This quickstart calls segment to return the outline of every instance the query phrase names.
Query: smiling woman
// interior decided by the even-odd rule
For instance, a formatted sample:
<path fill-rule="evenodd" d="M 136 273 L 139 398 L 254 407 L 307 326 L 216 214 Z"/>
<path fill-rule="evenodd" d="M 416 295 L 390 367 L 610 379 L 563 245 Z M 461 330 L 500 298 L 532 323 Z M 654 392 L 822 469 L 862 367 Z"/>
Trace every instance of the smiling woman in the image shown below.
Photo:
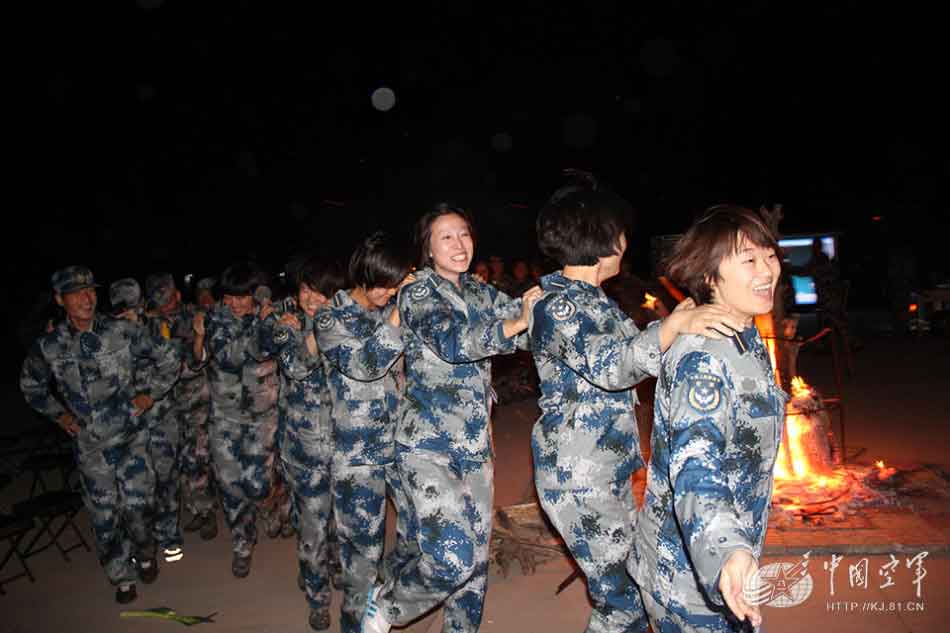
<path fill-rule="evenodd" d="M 755 575 L 765 538 L 774 467 L 781 436 L 786 395 L 776 386 L 767 352 L 753 322 L 754 316 L 770 312 L 779 273 L 778 246 L 767 226 L 754 211 L 730 205 L 711 208 L 678 242 L 667 265 L 668 275 L 677 285 L 687 288 L 696 303 L 719 305 L 738 317 L 746 326 L 730 340 L 680 336 L 663 357 L 656 392 L 656 414 L 644 507 L 637 527 L 636 546 L 628 561 L 628 571 L 637 581 L 654 630 L 738 631 L 736 619 L 762 623 L 758 606 L 742 594 L 745 584 Z"/>

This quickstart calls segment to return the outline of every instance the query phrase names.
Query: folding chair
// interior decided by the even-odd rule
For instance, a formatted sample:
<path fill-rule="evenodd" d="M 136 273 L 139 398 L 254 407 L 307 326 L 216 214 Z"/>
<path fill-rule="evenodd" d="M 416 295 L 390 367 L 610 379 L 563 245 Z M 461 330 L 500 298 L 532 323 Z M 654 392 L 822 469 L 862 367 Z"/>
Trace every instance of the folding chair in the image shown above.
<path fill-rule="evenodd" d="M 51 492 L 51 486 L 47 484 L 44 472 L 59 471 L 62 484 L 58 490 L 70 490 L 70 477 L 75 468 L 75 461 L 72 452 L 48 452 L 44 453 L 35 453 L 25 458 L 19 465 L 20 472 L 32 472 L 32 480 L 30 488 L 30 498 L 36 495 L 38 488 L 45 492 Z"/>
<path fill-rule="evenodd" d="M 20 543 L 34 526 L 34 521 L 7 514 L 0 514 L 0 541 L 6 542 L 8 546 L 0 558 L 0 573 L 15 556 L 24 571 L 5 577 L 0 577 L 0 595 L 6 595 L 3 585 L 14 580 L 25 576 L 29 578 L 30 582 L 36 582 L 34 577 L 26 562 L 26 558 L 20 550 Z"/>
<path fill-rule="evenodd" d="M 68 552 L 80 547 L 90 552 L 89 547 L 75 523 L 75 517 L 84 506 L 80 493 L 66 491 L 47 492 L 27 500 L 14 504 L 13 509 L 15 514 L 22 519 L 39 521 L 39 527 L 37 532 L 21 554 L 27 558 L 55 545 L 65 560 L 69 562 Z M 71 528 L 79 541 L 64 548 L 59 541 L 67 527 Z M 38 546 L 37 543 L 44 534 L 49 536 L 49 542 Z M 63 520 L 54 531 L 54 524 L 58 518 Z"/>

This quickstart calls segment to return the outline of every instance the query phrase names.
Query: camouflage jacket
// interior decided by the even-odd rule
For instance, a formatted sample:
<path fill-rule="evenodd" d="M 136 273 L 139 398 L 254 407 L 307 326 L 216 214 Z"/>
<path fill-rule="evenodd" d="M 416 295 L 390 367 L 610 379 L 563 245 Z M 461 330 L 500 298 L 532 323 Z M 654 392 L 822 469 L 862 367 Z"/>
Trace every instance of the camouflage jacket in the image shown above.
<path fill-rule="evenodd" d="M 655 418 L 645 500 L 638 522 L 632 574 L 643 590 L 669 598 L 672 604 L 704 610 L 704 596 L 718 606 L 724 603 L 718 587 L 720 569 L 730 553 L 743 548 L 759 558 L 765 538 L 772 492 L 773 470 L 781 438 L 787 396 L 775 383 L 767 352 L 755 327 L 748 328 L 740 334 L 747 350 L 742 354 L 731 339 L 714 340 L 692 335 L 679 337 L 664 356 L 656 391 Z"/>
<path fill-rule="evenodd" d="M 636 393 L 632 387 L 645 378 L 658 374 L 660 361 L 659 322 L 655 322 L 642 332 L 601 289 L 580 281 L 569 279 L 557 272 L 541 278 L 543 294 L 532 310 L 530 331 L 531 347 L 540 382 L 541 396 L 538 403 L 542 413 L 531 434 L 537 484 L 545 488 L 585 487 L 624 480 L 643 465 L 640 453 L 639 433 L 634 413 Z"/>
<path fill-rule="evenodd" d="M 177 312 L 169 315 L 156 314 L 147 316 L 145 322 L 152 336 L 165 338 L 177 349 L 183 361 L 181 375 L 173 390 L 174 399 L 180 403 L 188 403 L 200 399 L 207 377 L 204 363 L 199 359 L 195 359 L 193 353 L 194 332 L 193 327 L 194 318 L 199 309 L 191 304 L 182 304 Z"/>
<path fill-rule="evenodd" d="M 396 363 L 404 351 L 400 330 L 389 323 L 387 318 L 395 306 L 391 305 L 383 310 L 367 310 L 354 301 L 344 289 L 335 294 L 330 304 L 319 311 L 315 320 L 318 345 L 324 358 L 332 402 L 332 418 L 336 460 L 349 465 L 372 464 L 385 464 L 393 459 L 393 436 L 396 410 L 400 400 Z"/>
<path fill-rule="evenodd" d="M 297 310 L 293 302 L 285 301 L 262 325 L 260 334 L 263 348 L 273 351 L 280 369 L 279 420 L 278 440 L 282 457 L 298 464 L 316 466 L 319 456 L 328 454 L 332 436 L 330 420 L 331 401 L 321 352 L 314 355 L 306 348 L 305 335 L 312 330 L 312 321 L 303 311 Z M 278 318 L 288 310 L 296 315 L 302 326 L 300 330 L 278 324 Z"/>
<path fill-rule="evenodd" d="M 269 350 L 264 349 L 260 340 L 260 320 L 256 314 L 249 314 L 240 319 L 236 318 L 228 307 L 220 304 L 207 313 L 205 324 L 205 344 L 208 354 L 208 377 L 210 385 L 213 422 L 257 423 L 262 415 L 272 412 L 277 405 L 278 389 L 277 365 Z"/>
<path fill-rule="evenodd" d="M 123 441 L 129 431 L 139 428 L 133 413 L 132 398 L 143 392 L 156 400 L 161 399 L 172 387 L 179 375 L 180 357 L 175 348 L 163 339 L 150 336 L 146 328 L 136 323 L 96 314 L 91 332 L 78 332 L 66 319 L 51 332 L 40 337 L 32 347 L 23 364 L 20 381 L 20 387 L 29 405 L 48 418 L 55 420 L 68 410 L 76 416 L 82 429 L 77 439 L 82 449 L 114 444 Z M 151 366 L 153 370 L 146 379 L 137 370 L 137 366 Z M 53 396 L 51 380 L 55 385 L 62 402 Z"/>
<path fill-rule="evenodd" d="M 468 274 L 461 274 L 459 289 L 430 269 L 426 268 L 415 272 L 416 281 L 404 287 L 399 296 L 399 306 L 404 333 L 406 389 L 396 429 L 396 442 L 416 450 L 425 450 L 449 460 L 487 461 L 491 459 L 489 421 L 493 398 L 490 356 L 515 352 L 516 344 L 525 349 L 528 338 L 523 334 L 509 339 L 503 335 L 503 320 L 519 316 L 521 309 L 521 299 L 515 300 Z"/>

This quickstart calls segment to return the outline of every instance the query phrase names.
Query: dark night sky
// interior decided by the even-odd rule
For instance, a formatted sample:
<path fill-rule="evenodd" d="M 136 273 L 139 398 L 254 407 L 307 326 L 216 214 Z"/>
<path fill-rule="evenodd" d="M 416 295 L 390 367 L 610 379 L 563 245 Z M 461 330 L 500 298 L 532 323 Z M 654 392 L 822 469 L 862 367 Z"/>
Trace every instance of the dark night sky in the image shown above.
<path fill-rule="evenodd" d="M 128 0 L 110 3 L 70 3 L 63 9 L 35 2 L 25 26 L 29 67 L 26 179 L 31 191 L 26 231 L 15 242 L 30 255 L 11 264 L 25 298 L 44 288 L 53 269 L 76 261 L 90 264 L 102 282 L 155 271 L 218 273 L 231 258 L 253 254 L 275 269 L 300 248 L 330 248 L 346 255 L 357 238 L 378 227 L 404 233 L 420 210 L 443 198 L 474 209 L 480 226 L 480 254 L 530 252 L 536 207 L 559 183 L 563 167 L 586 167 L 605 179 L 639 211 L 633 243 L 637 268 L 647 272 L 649 235 L 681 232 L 694 213 L 713 203 L 785 204 L 784 232 L 841 229 L 844 265 L 851 276 L 871 279 L 882 274 L 889 244 L 907 244 L 920 256 L 920 271 L 948 268 L 931 219 L 944 215 L 948 169 L 942 130 L 947 57 L 942 22 L 904 2 L 868 10 L 869 3 L 667 2 L 511 3 L 502 10 L 471 1 L 365 4 L 303 3 L 297 11 L 273 8 L 277 3 Z M 395 91 L 397 105 L 385 113 L 372 108 L 370 94 L 382 85 Z"/>

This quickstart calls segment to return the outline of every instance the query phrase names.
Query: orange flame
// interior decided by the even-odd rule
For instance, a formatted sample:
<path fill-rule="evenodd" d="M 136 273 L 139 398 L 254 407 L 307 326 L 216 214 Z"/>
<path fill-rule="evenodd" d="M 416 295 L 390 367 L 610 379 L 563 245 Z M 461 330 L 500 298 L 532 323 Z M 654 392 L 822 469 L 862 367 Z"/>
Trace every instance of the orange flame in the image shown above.
<path fill-rule="evenodd" d="M 648 293 L 645 293 L 645 299 L 640 307 L 652 310 L 655 310 L 656 308 L 657 297 L 654 296 Z"/>
<path fill-rule="evenodd" d="M 878 468 L 883 470 L 885 468 L 885 464 L 883 460 L 879 460 L 875 462 L 875 466 Z"/>

